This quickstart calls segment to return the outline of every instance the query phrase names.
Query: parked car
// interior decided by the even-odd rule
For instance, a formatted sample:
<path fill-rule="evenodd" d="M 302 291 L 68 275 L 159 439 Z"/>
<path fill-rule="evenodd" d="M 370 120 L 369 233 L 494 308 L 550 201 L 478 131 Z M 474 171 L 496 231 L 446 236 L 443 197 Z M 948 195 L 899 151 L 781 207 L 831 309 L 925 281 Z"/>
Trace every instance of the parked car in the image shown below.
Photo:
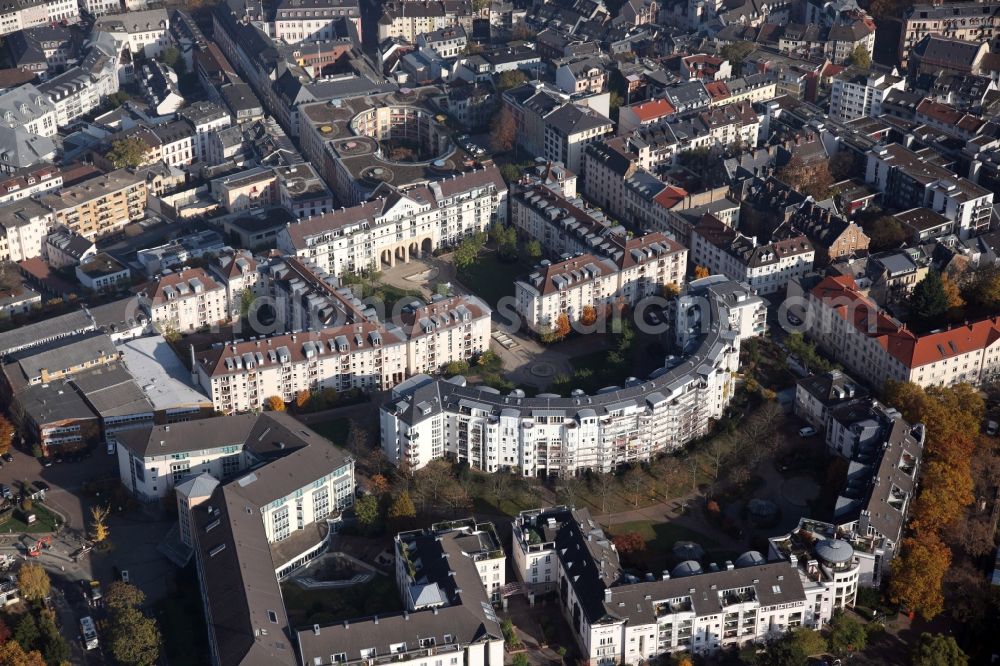
<path fill-rule="evenodd" d="M 115 442 L 111 441 L 107 443 L 107 455 L 114 455 L 115 453 Z"/>
<path fill-rule="evenodd" d="M 130 583 L 129 582 L 130 579 L 128 570 L 122 570 L 120 573 L 121 580 L 126 583 Z"/>
<path fill-rule="evenodd" d="M 2 459 L 6 462 L 14 462 L 14 458 L 12 454 L 8 452 L 4 454 L 3 453 Z"/>
<path fill-rule="evenodd" d="M 51 467 L 53 463 L 52 464 L 52 459 L 46 456 L 42 456 L 44 457 L 39 458 L 39 462 L 41 463 L 43 467 Z"/>
<path fill-rule="evenodd" d="M 12 499 L 13 495 L 12 489 L 8 485 L 4 484 L 0 484 L 0 496 L 6 499 Z"/>
<path fill-rule="evenodd" d="M 810 437 L 816 435 L 818 431 L 814 427 L 810 426 L 805 426 L 799 429 L 799 435 L 802 437 Z"/>
<path fill-rule="evenodd" d="M 992 436 L 996 436 L 1000 430 L 1000 424 L 994 420 L 989 420 L 987 426 L 986 431 L 988 435 Z"/>

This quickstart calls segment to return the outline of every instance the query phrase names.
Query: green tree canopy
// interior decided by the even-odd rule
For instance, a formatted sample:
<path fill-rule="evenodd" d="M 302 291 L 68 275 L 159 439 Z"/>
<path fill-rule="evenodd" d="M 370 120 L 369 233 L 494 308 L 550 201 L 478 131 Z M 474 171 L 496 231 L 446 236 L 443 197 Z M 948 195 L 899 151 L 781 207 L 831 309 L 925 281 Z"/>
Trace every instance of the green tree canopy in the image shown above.
<path fill-rule="evenodd" d="M 967 666 L 969 659 L 958 645 L 953 637 L 939 634 L 931 634 L 924 632 L 921 636 L 911 655 L 911 665 L 916 666 Z"/>
<path fill-rule="evenodd" d="M 499 257 L 504 260 L 508 261 L 512 261 L 516 260 L 518 255 L 517 234 L 515 227 L 503 225 L 498 223 L 491 226 L 491 233 L 493 240 L 497 247 Z"/>
<path fill-rule="evenodd" d="M 521 71 L 516 69 L 514 70 L 508 70 L 503 72 L 499 75 L 497 84 L 498 90 L 502 92 L 515 87 L 524 83 L 527 79 L 526 75 Z"/>
<path fill-rule="evenodd" d="M 842 612 L 838 612 L 831 620 L 829 625 L 830 631 L 830 649 L 839 656 L 844 656 L 863 651 L 867 644 L 867 628 L 856 620 Z"/>
<path fill-rule="evenodd" d="M 137 586 L 121 581 L 114 581 L 107 588 L 104 595 L 104 602 L 106 607 L 113 612 L 127 608 L 137 608 L 142 605 L 145 599 L 144 593 Z"/>
<path fill-rule="evenodd" d="M 136 168 L 145 163 L 148 150 L 148 146 L 139 137 L 130 137 L 132 138 L 120 139 L 113 142 L 110 151 L 106 154 L 109 161 L 117 168 Z"/>
<path fill-rule="evenodd" d="M 163 62 L 172 69 L 174 70 L 178 77 L 184 76 L 187 72 L 187 64 L 180 51 L 175 47 L 170 47 L 165 50 L 163 56 Z"/>
<path fill-rule="evenodd" d="M 154 620 L 146 616 L 136 608 L 125 608 L 114 612 L 109 625 L 109 645 L 111 654 L 118 663 L 124 666 L 153 666 L 159 657 L 161 638 L 160 632 Z"/>
<path fill-rule="evenodd" d="M 373 495 L 369 494 L 362 497 L 355 502 L 354 507 L 355 514 L 360 525 L 369 530 L 379 523 L 380 515 L 379 506 L 377 498 Z"/>
<path fill-rule="evenodd" d="M 731 44 L 728 44 L 720 49 L 720 55 L 730 62 L 734 76 L 739 76 L 741 73 L 743 60 L 756 49 L 756 45 L 748 41 L 738 41 Z"/>
<path fill-rule="evenodd" d="M 48 609 L 43 609 L 39 617 L 40 645 L 39 647 L 47 662 L 51 664 L 59 664 L 68 663 L 71 657 L 71 649 L 63 637 L 56 622 L 54 612 Z"/>
<path fill-rule="evenodd" d="M 485 244 L 485 235 L 481 233 L 477 233 L 462 240 L 456 249 L 454 255 L 454 260 L 455 266 L 459 269 L 469 268 L 477 262 L 479 254 Z"/>
<path fill-rule="evenodd" d="M 924 320 L 934 320 L 947 312 L 949 308 L 949 298 L 946 292 L 940 274 L 932 269 L 915 287 L 908 301 L 912 314 Z"/>
<path fill-rule="evenodd" d="M 522 173 L 515 165 L 507 163 L 500 167 L 500 172 L 505 181 L 509 184 L 514 183 L 520 180 Z"/>
<path fill-rule="evenodd" d="M 858 45 L 854 50 L 849 58 L 850 64 L 861 69 L 867 70 L 871 67 L 872 61 L 871 56 L 863 45 Z"/>
<path fill-rule="evenodd" d="M 897 218 L 887 215 L 878 218 L 865 226 L 865 231 L 870 239 L 870 250 L 875 251 L 893 248 L 898 246 L 906 240 L 908 234 Z"/>

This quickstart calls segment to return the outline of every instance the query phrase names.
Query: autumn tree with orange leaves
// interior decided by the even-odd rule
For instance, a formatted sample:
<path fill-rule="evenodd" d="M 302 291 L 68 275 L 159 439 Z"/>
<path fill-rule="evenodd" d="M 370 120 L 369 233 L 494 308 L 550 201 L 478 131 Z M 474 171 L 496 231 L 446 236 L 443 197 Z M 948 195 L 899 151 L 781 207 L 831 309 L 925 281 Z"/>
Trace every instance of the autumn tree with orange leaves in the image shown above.
<path fill-rule="evenodd" d="M 556 339 L 561 339 L 566 337 L 571 331 L 571 326 L 567 313 L 561 313 L 557 318 L 554 329 L 554 335 Z"/>
<path fill-rule="evenodd" d="M 952 557 L 950 549 L 934 534 L 927 536 L 909 538 L 903 540 L 901 551 L 892 561 L 889 594 L 892 599 L 927 619 L 935 617 L 943 610 L 944 601 L 941 583 L 951 564 Z"/>
<path fill-rule="evenodd" d="M 951 387 L 933 386 L 925 389 L 915 384 L 889 380 L 885 387 L 885 402 L 899 410 L 908 422 L 925 424 L 925 438 L 920 489 L 910 512 L 910 528 L 915 536 L 903 540 L 900 555 L 893 559 L 889 593 L 891 598 L 927 619 L 935 617 L 944 609 L 943 580 L 951 565 L 952 551 L 943 539 L 958 533 L 949 527 L 966 519 L 967 508 L 974 502 L 971 461 L 976 454 L 980 425 L 985 413 L 985 404 L 978 391 L 968 384 L 959 384 Z"/>
<path fill-rule="evenodd" d="M 623 534 L 617 535 L 613 537 L 612 541 L 618 553 L 623 554 L 637 553 L 646 549 L 646 543 L 641 534 L 634 532 L 629 532 Z"/>
<path fill-rule="evenodd" d="M 309 402 L 311 395 L 308 390 L 300 390 L 296 395 L 295 400 L 295 404 L 297 408 L 302 409 L 306 407 Z"/>

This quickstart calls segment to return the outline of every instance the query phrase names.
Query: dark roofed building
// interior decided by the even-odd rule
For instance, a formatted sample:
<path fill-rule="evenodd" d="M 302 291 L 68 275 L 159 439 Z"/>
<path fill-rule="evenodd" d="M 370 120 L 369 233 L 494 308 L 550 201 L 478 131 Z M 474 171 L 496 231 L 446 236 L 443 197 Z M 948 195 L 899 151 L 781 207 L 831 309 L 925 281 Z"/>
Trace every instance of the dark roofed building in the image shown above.
<path fill-rule="evenodd" d="M 297 632 L 297 644 L 304 663 L 325 666 L 341 664 L 364 665 L 386 660 L 407 665 L 418 664 L 431 653 L 470 664 L 499 664 L 503 658 L 503 634 L 491 602 L 499 600 L 504 578 L 505 554 L 492 524 L 461 520 L 436 525 L 428 529 L 400 533 L 395 540 L 396 580 L 405 611 L 401 613 L 391 613 L 304 628 Z"/>
<path fill-rule="evenodd" d="M 178 554 L 194 552 L 204 601 L 212 664 L 250 666 L 299 665 L 293 645 L 293 631 L 286 613 L 279 581 L 326 551 L 329 536 L 336 530 L 341 511 L 352 504 L 354 495 L 354 459 L 285 413 L 270 412 L 208 419 L 127 432 L 119 456 L 120 473 L 133 484 L 133 471 L 151 489 L 157 476 L 176 485 L 180 520 Z M 161 447 L 174 453 L 160 454 Z M 162 476 L 152 472 L 162 467 Z"/>
<path fill-rule="evenodd" d="M 984 57 L 990 51 L 988 42 L 974 42 L 947 38 L 932 34 L 928 34 L 910 51 L 908 65 L 911 75 L 916 76 L 922 74 L 943 72 L 954 74 L 978 74 Z"/>

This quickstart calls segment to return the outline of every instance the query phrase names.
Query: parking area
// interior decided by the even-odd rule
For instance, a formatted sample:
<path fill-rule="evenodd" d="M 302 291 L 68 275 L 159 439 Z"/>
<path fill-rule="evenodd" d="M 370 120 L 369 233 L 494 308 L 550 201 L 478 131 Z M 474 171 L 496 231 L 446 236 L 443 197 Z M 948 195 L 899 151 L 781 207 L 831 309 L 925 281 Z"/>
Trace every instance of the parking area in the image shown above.
<path fill-rule="evenodd" d="M 85 528 L 89 504 L 82 491 L 87 483 L 96 480 L 118 476 L 117 457 L 106 453 L 104 449 L 96 449 L 90 454 L 77 460 L 54 457 L 47 468 L 29 452 L 11 447 L 10 453 L 14 460 L 4 462 L 0 472 L 0 483 L 15 487 L 22 482 L 33 484 L 40 480 L 48 485 L 44 501 L 46 505 L 62 516 L 67 528 L 73 531 L 79 531 Z"/>

